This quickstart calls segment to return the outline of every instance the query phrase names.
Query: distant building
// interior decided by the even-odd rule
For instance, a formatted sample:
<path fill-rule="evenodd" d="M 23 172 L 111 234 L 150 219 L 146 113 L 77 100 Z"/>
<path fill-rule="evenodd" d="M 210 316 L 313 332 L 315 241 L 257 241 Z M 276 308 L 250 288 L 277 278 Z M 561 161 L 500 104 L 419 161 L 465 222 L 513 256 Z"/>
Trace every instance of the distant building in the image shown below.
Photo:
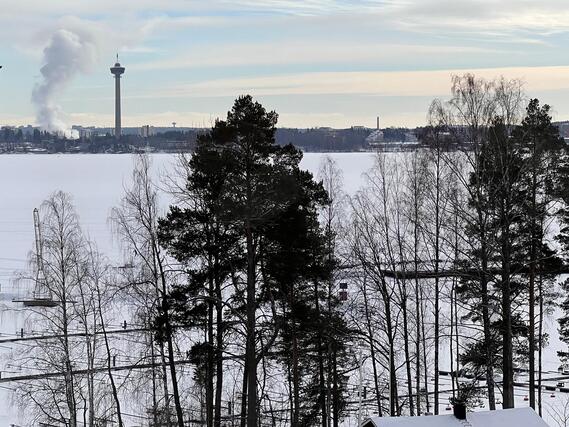
<path fill-rule="evenodd" d="M 34 126 L 30 125 L 25 125 L 27 126 L 20 126 L 19 129 L 21 129 L 25 137 L 30 138 L 33 136 L 34 130 L 35 129 Z"/>
<path fill-rule="evenodd" d="M 418 142 L 418 139 L 414 132 L 406 132 L 405 135 L 405 141 L 408 142 Z"/>
<path fill-rule="evenodd" d="M 140 130 L 139 135 L 144 138 L 147 138 L 155 135 L 156 134 L 155 129 L 153 126 L 147 125 L 145 125 L 140 128 Z"/>
<path fill-rule="evenodd" d="M 91 139 L 96 133 L 96 131 L 94 127 L 86 127 L 75 125 L 73 127 L 72 125 L 72 130 L 76 130 L 80 139 Z"/>
<path fill-rule="evenodd" d="M 384 141 L 384 133 L 380 130 L 379 129 L 374 131 L 366 138 L 366 143 L 373 146 L 373 145 L 381 143 Z"/>
<path fill-rule="evenodd" d="M 559 122 L 555 123 L 557 126 L 559 130 L 559 132 L 561 136 L 566 138 L 569 137 L 569 121 L 562 121 L 564 122 Z"/>

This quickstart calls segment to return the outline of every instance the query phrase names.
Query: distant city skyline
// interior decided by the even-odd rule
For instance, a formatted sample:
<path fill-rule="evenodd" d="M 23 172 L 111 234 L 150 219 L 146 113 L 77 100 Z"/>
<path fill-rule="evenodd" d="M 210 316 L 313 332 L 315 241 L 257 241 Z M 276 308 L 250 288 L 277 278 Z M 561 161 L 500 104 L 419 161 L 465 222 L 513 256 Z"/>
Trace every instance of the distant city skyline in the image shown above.
<path fill-rule="evenodd" d="M 216 117 L 224 117 L 236 97 L 247 92 L 280 115 L 279 127 L 326 127 L 375 126 L 377 114 L 381 116 L 382 127 L 424 125 L 430 100 L 449 96 L 451 75 L 466 72 L 489 78 L 501 75 L 525 80 L 527 94 L 553 106 L 554 120 L 569 120 L 569 61 L 565 54 L 569 35 L 569 4 L 563 0 L 530 1 L 526 0 L 305 0 L 161 1 L 97 0 L 33 0 L 23 1 L 3 0 L 0 18 L 0 38 L 4 41 L 0 61 L 0 125 L 37 124 L 38 108 L 48 107 L 48 119 L 52 112 L 71 125 L 114 127 L 114 83 L 109 72 L 117 52 L 128 71 L 122 81 L 122 123 L 124 127 L 167 126 L 176 121 L 180 127 L 200 127 L 212 125 Z M 66 67 L 39 73 L 45 62 L 44 49 L 62 32 L 71 34 L 71 51 L 51 51 L 54 61 L 65 55 Z M 32 101 L 32 90 L 40 85 L 42 107 Z"/>

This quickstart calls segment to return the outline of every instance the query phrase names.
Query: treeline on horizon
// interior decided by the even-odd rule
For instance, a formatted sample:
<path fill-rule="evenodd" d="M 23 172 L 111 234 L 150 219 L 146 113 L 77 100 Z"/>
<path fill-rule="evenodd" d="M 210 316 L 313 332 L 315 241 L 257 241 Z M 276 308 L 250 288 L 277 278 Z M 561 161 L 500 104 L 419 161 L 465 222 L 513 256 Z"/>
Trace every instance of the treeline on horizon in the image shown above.
<path fill-rule="evenodd" d="M 111 134 L 91 136 L 87 138 L 71 139 L 34 128 L 32 136 L 23 133 L 22 129 L 5 127 L 0 130 L 0 144 L 4 143 L 6 152 L 15 151 L 18 144 L 29 142 L 34 146 L 47 149 L 51 152 L 58 152 L 75 151 L 96 153 L 111 150 L 124 152 L 143 147 L 149 146 L 157 150 L 175 152 L 193 150 L 199 134 L 207 132 L 207 128 L 203 130 L 173 130 L 165 132 L 160 132 L 148 137 L 130 134 L 123 135 L 118 142 Z M 304 151 L 321 152 L 346 152 L 367 150 L 371 147 L 365 140 L 373 130 L 365 128 L 332 129 L 328 128 L 296 129 L 292 128 L 277 128 L 275 136 L 278 144 L 283 145 L 291 143 Z M 399 128 L 382 129 L 384 142 L 406 142 L 417 129 Z"/>
<path fill-rule="evenodd" d="M 156 151 L 177 152 L 188 152 L 194 149 L 198 136 L 208 130 L 189 129 L 162 131 L 147 137 L 130 133 L 122 136 L 118 142 L 111 133 L 72 139 L 35 128 L 31 133 L 25 133 L 21 128 L 7 127 L 0 128 L 0 144 L 4 145 L 2 152 L 14 152 L 25 143 L 30 143 L 32 147 L 43 148 L 53 153 L 70 152 L 98 153 L 103 152 L 135 152 L 146 147 L 150 147 Z M 276 142 L 280 145 L 292 144 L 306 152 L 349 152 L 382 149 L 382 145 L 388 147 L 392 144 L 400 143 L 419 142 L 411 147 L 416 148 L 424 144 L 429 125 L 415 128 L 395 127 L 383 128 L 381 140 L 378 144 L 371 144 L 366 140 L 375 129 L 360 127 L 353 127 L 345 129 L 321 128 L 300 129 L 296 128 L 277 128 L 275 135 Z M 569 135 L 569 123 L 565 122 L 553 123 L 558 126 L 562 135 Z M 398 148 L 392 145 L 391 149 Z"/>
<path fill-rule="evenodd" d="M 21 128 L 3 127 L 0 131 L 0 144 L 4 145 L 3 152 L 15 152 L 26 143 L 30 143 L 32 147 L 43 148 L 51 152 L 85 152 L 89 153 L 110 152 L 132 152 L 148 146 L 160 151 L 179 152 L 188 152 L 193 150 L 199 135 L 205 133 L 207 129 L 170 130 L 145 137 L 131 133 L 123 135 L 118 142 L 110 132 L 103 135 L 94 135 L 77 139 L 72 139 L 35 128 L 31 133 L 25 133 Z M 302 129 L 292 128 L 277 128 L 275 134 L 276 142 L 280 145 L 292 144 L 306 152 L 348 152 L 369 150 L 375 148 L 365 140 L 375 129 L 359 127 L 353 127 L 345 129 L 319 128 Z M 410 142 L 422 137 L 424 128 L 398 128 L 392 127 L 381 129 L 382 135 L 381 142 L 386 144 L 393 143 Z"/>

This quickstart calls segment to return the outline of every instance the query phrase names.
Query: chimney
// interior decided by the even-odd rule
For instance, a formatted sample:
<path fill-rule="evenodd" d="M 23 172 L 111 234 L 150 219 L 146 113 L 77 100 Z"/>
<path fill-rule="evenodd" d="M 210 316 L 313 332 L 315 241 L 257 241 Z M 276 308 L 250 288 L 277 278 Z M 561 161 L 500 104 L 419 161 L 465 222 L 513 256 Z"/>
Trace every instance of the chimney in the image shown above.
<path fill-rule="evenodd" d="M 381 117 L 377 116 L 377 130 L 380 130 L 380 118 Z"/>
<path fill-rule="evenodd" d="M 461 402 L 462 403 L 454 403 L 453 408 L 453 412 L 455 417 L 459 420 L 465 420 L 466 418 L 466 407 L 465 403 Z"/>

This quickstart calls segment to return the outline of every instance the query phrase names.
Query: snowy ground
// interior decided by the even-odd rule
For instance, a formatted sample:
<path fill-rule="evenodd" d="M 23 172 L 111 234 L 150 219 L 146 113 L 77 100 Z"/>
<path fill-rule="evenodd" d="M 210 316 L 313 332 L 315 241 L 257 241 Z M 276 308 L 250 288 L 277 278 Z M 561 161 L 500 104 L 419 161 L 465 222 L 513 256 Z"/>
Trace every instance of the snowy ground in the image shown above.
<path fill-rule="evenodd" d="M 32 247 L 34 240 L 32 212 L 52 191 L 61 190 L 72 194 L 82 227 L 97 243 L 100 250 L 111 257 L 119 255 L 118 247 L 114 243 L 108 224 L 109 210 L 118 203 L 123 191 L 123 185 L 128 181 L 132 166 L 131 155 L 2 155 L 0 159 L 0 306 L 5 307 L 0 312 L 0 338 L 14 337 L 25 324 L 26 312 L 20 307 L 10 302 L 13 297 L 22 295 L 22 290 L 12 289 L 11 282 L 14 272 L 25 268 L 28 253 Z M 362 175 L 373 165 L 374 155 L 370 153 L 330 153 L 343 171 L 345 192 L 353 195 L 363 183 Z M 551 372 L 547 378 L 558 377 L 557 368 L 559 364 L 556 354 L 557 349 L 563 348 L 558 339 L 556 319 L 547 319 L 547 329 L 550 333 L 550 346 L 545 350 L 544 370 Z M 10 404 L 10 383 L 7 388 L 0 384 L 0 426 L 19 422 L 17 411 Z M 550 414 L 552 406 L 558 410 L 566 403 L 569 397 L 564 393 L 543 391 L 544 411 Z M 163 154 L 152 155 L 154 175 L 158 179 L 175 161 L 175 156 Z M 301 165 L 316 174 L 323 154 L 306 154 Z M 516 388 L 516 406 L 527 406 L 528 402 L 524 400 L 526 389 Z M 0 368 L 2 377 L 10 375 L 12 368 L 3 364 Z M 442 396 L 440 412 L 445 414 L 447 407 L 447 396 Z M 450 388 L 450 377 L 442 377 L 441 386 Z M 10 350 L 10 345 L 0 345 L 0 353 Z M 558 425 L 546 414 L 546 420 L 553 426 Z M 165 197 L 161 199 L 163 207 L 167 207 L 168 201 Z M 558 380 L 551 380 L 548 384 L 555 385 Z M 354 419 L 349 425 L 356 424 Z"/>

